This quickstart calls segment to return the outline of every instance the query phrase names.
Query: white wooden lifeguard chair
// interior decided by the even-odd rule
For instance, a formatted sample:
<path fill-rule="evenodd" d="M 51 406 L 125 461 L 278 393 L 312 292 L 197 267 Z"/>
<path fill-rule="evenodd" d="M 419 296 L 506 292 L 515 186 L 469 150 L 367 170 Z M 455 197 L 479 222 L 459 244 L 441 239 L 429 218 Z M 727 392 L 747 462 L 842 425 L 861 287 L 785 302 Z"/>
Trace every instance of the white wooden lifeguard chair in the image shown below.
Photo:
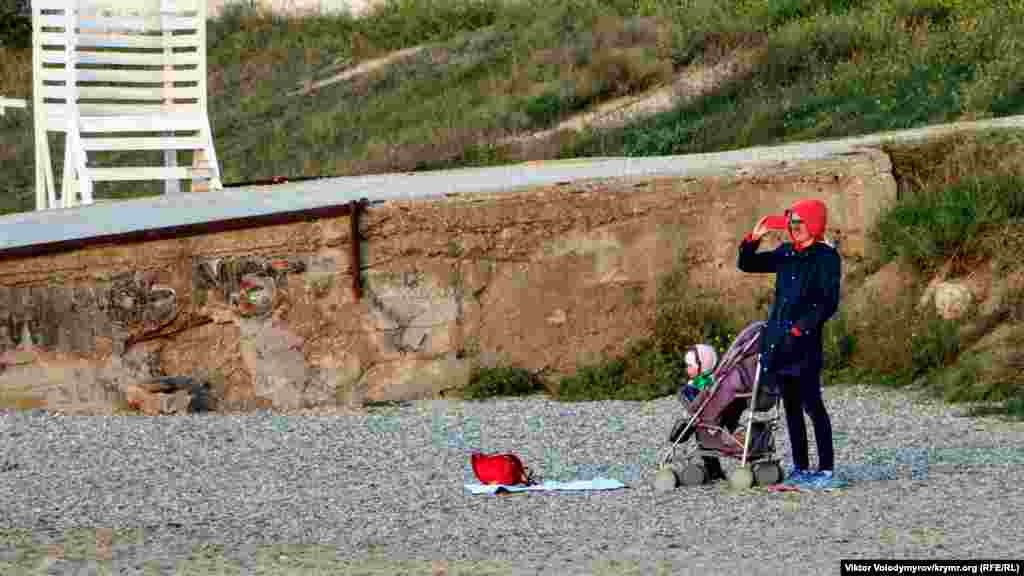
<path fill-rule="evenodd" d="M 206 0 L 33 0 L 33 110 L 35 125 L 36 190 L 38 210 L 93 203 L 94 182 L 165 180 L 165 193 L 179 190 L 180 180 L 191 180 L 193 191 L 222 188 L 207 110 L 206 53 Z M 162 165 L 106 167 L 90 166 L 90 152 L 143 151 L 164 151 Z M 47 132 L 65 132 L 64 176 L 60 194 L 56 188 Z M 192 166 L 178 166 L 177 155 L 179 150 L 194 150 Z"/>

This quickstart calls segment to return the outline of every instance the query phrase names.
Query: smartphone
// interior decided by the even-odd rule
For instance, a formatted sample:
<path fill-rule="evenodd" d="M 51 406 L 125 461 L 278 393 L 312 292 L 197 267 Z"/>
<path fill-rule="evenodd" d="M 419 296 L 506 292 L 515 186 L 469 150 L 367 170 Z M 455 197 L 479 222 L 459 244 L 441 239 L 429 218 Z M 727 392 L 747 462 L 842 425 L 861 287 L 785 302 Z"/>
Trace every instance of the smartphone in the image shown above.
<path fill-rule="evenodd" d="M 777 230 L 786 230 L 788 227 L 788 223 L 787 218 L 783 215 L 772 215 L 767 217 L 764 223 L 768 229 Z"/>

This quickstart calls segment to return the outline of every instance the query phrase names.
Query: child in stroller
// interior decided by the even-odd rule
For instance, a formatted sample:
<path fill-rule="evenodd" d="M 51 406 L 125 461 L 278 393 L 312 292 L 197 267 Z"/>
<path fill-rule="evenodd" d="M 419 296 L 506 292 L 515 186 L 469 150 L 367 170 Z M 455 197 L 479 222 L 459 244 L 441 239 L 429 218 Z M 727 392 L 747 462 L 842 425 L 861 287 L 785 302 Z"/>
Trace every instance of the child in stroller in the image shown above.
<path fill-rule="evenodd" d="M 718 361 L 717 353 L 712 346 L 705 344 L 699 344 L 686 351 L 684 358 L 689 379 L 680 390 L 680 401 L 689 406 L 706 389 L 711 388 L 714 384 L 713 372 L 717 365 Z M 730 433 L 735 433 L 744 405 L 740 400 L 733 400 L 721 414 L 720 423 L 723 428 Z M 718 458 L 710 455 L 702 457 L 709 482 L 726 478 Z M 733 444 L 743 445 L 737 437 L 736 442 L 727 444 L 723 447 L 727 449 Z M 677 440 L 670 434 L 670 442 Z M 677 435 L 683 430 L 677 430 L 673 433 Z"/>
<path fill-rule="evenodd" d="M 757 388 L 758 360 L 758 341 L 765 322 L 754 322 L 739 334 L 720 362 L 716 362 L 713 348 L 701 344 L 687 352 L 688 375 L 692 379 L 680 388 L 679 399 L 689 414 L 677 420 L 668 437 L 672 447 L 661 464 L 666 468 L 674 459 L 675 448 L 696 436 L 696 447 L 680 460 L 688 463 L 676 477 L 685 485 L 695 485 L 726 478 L 719 457 L 739 459 L 741 469 L 752 463 L 750 483 L 773 484 L 781 480 L 782 470 L 775 459 L 773 434 L 778 414 L 764 414 L 777 406 L 778 401 Z M 748 420 L 747 431 L 740 426 L 741 417 L 750 406 L 756 392 L 757 400 Z M 702 463 L 692 462 L 692 456 L 699 456 Z M 740 477 L 736 483 L 746 483 Z M 745 441 L 749 431 L 750 442 Z"/>

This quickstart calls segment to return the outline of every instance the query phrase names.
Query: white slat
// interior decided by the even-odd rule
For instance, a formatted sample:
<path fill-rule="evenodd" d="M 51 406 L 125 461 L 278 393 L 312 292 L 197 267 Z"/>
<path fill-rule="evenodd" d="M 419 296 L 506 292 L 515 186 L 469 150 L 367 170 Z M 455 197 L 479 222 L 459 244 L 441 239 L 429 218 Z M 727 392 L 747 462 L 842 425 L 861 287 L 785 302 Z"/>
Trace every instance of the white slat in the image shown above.
<path fill-rule="evenodd" d="M 96 30 L 101 32 L 122 30 L 127 31 L 195 31 L 203 24 L 200 18 L 167 14 L 153 14 L 144 16 L 110 17 L 99 15 L 79 15 L 79 28 L 81 32 Z"/>
<path fill-rule="evenodd" d="M 170 15 L 157 14 L 140 16 L 111 17 L 100 15 L 79 15 L 79 30 L 83 32 L 136 31 L 160 31 L 197 30 L 202 24 L 201 18 Z M 39 25 L 43 27 L 63 29 L 67 23 L 67 15 L 39 15 L 38 20 Z"/>
<path fill-rule="evenodd" d="M 78 34 L 76 38 L 76 45 L 80 47 L 125 48 L 141 48 L 162 49 L 166 47 L 176 48 L 187 47 L 196 47 L 200 37 L 196 34 L 169 36 L 171 37 L 121 34 Z M 43 32 L 38 35 L 40 43 L 45 46 L 64 46 L 66 41 L 64 33 L 51 33 Z"/>
<path fill-rule="evenodd" d="M 90 168 L 88 172 L 90 177 L 96 181 L 131 181 L 154 180 L 175 180 L 199 178 L 208 178 L 212 176 L 212 170 L 201 168 L 197 169 L 190 167 L 119 167 L 117 168 Z"/>
<path fill-rule="evenodd" d="M 147 88 L 127 87 L 105 87 L 79 86 L 77 90 L 79 99 L 128 100 L 151 100 L 160 101 L 166 98 L 185 99 L 196 99 L 202 97 L 197 86 L 168 88 L 160 87 Z M 43 86 L 44 98 L 65 99 L 69 97 L 70 90 L 65 86 L 48 86 Z"/>
<path fill-rule="evenodd" d="M 147 66 L 182 65 L 200 65 L 200 59 L 198 51 L 165 53 L 161 52 L 140 53 L 124 52 L 93 52 L 80 50 L 77 54 L 77 59 L 80 64 L 132 65 Z M 41 50 L 40 55 L 44 64 L 66 64 L 66 54 L 63 49 L 58 50 Z"/>
<path fill-rule="evenodd" d="M 124 70 L 78 69 L 77 78 L 79 82 L 145 83 L 166 82 L 198 82 L 200 75 L 198 70 Z M 67 82 L 68 73 L 67 69 L 45 68 L 41 72 L 41 77 L 43 81 Z"/>
<path fill-rule="evenodd" d="M 131 132 L 164 132 L 201 130 L 205 128 L 205 119 L 201 114 L 169 113 L 164 115 L 154 116 L 141 116 L 81 117 L 81 132 L 92 133 Z"/>
<path fill-rule="evenodd" d="M 136 150 L 197 150 L 205 147 L 206 139 L 198 137 L 146 137 L 124 138 L 111 138 L 82 138 L 82 145 L 88 151 L 113 151 Z"/>
<path fill-rule="evenodd" d="M 60 29 L 58 30 L 46 30 L 49 32 L 62 32 L 67 23 L 67 15 L 63 14 L 40 14 L 36 16 L 33 22 L 34 27 L 33 29 L 41 32 L 42 28 L 53 29 Z"/>
<path fill-rule="evenodd" d="M 82 116 L 98 116 L 105 117 L 127 115 L 138 117 L 153 115 L 179 114 L 184 115 L 192 115 L 203 114 L 199 103 L 187 104 L 158 105 L 134 104 L 108 104 L 80 103 L 78 107 Z M 46 115 L 55 117 L 59 123 L 66 123 L 66 103 L 44 103 L 42 107 L 46 110 Z"/>
<path fill-rule="evenodd" d="M 27 108 L 27 101 L 23 99 L 16 99 L 8 98 L 0 96 L 0 106 L 6 107 L 19 108 Z"/>
<path fill-rule="evenodd" d="M 6 108 L 21 108 L 23 109 L 27 107 L 27 101 L 22 99 L 11 99 L 0 96 L 0 116 L 4 116 L 6 113 Z"/>

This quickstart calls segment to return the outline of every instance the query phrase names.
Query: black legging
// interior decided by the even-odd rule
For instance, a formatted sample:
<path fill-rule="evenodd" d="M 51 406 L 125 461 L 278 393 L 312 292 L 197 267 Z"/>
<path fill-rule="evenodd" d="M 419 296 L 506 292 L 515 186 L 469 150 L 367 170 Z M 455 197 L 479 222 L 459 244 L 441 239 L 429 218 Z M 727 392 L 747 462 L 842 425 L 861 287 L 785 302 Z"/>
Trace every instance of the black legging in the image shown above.
<path fill-rule="evenodd" d="M 779 382 L 781 386 L 788 431 L 792 448 L 794 465 L 801 470 L 809 470 L 808 441 L 803 413 L 806 412 L 811 419 L 814 429 L 820 470 L 833 471 L 834 459 L 831 424 L 822 398 L 820 376 L 817 371 L 808 376 L 797 376 L 779 375 Z"/>

